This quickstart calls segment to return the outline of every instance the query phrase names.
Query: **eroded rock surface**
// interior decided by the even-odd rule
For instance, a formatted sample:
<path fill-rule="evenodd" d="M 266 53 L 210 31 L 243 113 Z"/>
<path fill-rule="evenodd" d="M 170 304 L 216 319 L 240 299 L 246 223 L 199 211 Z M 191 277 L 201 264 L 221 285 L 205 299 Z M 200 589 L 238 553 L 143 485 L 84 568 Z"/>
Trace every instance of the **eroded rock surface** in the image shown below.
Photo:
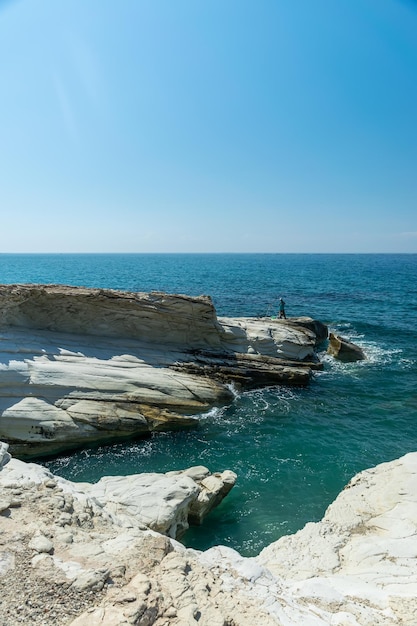
<path fill-rule="evenodd" d="M 329 333 L 329 345 L 327 351 L 330 355 L 344 362 L 354 362 L 360 360 L 365 360 L 366 356 L 362 348 L 340 336 L 333 333 Z"/>
<path fill-rule="evenodd" d="M 257 624 L 275 626 L 413 626 L 417 612 L 417 452 L 358 474 L 329 508 L 322 522 L 308 524 L 295 535 L 284 537 L 267 548 L 257 558 L 244 558 L 230 548 L 218 546 L 204 552 L 187 549 L 173 539 L 151 530 L 138 515 L 121 483 L 112 481 L 97 488 L 59 479 L 40 466 L 8 458 L 7 449 L 2 446 L 4 465 L 0 468 L 0 494 L 9 505 L 0 512 L 0 621 L 5 626 L 23 623 L 39 626 L 110 626 L 146 624 L 150 626 L 251 626 Z M 184 475 L 198 484 L 209 478 L 206 468 L 190 468 L 187 472 L 164 475 L 168 478 Z M 158 523 L 160 507 L 155 500 L 154 522 Z"/>
<path fill-rule="evenodd" d="M 278 578 L 284 577 L 293 598 L 339 616 L 339 620 L 328 623 L 380 626 L 409 625 L 416 623 L 417 601 L 417 453 L 410 453 L 399 459 L 365 471 L 354 477 L 329 508 L 321 522 L 308 524 L 295 535 L 284 537 L 263 550 L 256 561 Z"/>
<path fill-rule="evenodd" d="M 313 369 L 320 367 L 315 354 L 316 347 L 327 333 L 327 326 L 309 318 L 281 320 L 242 318 L 218 318 L 210 298 L 153 293 L 147 294 L 54 285 L 0 285 L 0 438 L 10 443 L 13 453 L 25 457 L 53 453 L 86 444 L 144 435 L 152 431 L 189 427 L 195 424 L 195 415 L 232 401 L 231 383 L 240 388 L 280 384 L 306 385 Z"/>

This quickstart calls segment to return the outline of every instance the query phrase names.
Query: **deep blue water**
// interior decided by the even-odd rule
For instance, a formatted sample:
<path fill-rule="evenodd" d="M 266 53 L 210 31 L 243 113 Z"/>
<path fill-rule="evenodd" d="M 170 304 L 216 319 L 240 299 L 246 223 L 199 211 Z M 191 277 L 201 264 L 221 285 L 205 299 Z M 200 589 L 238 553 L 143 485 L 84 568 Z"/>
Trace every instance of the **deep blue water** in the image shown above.
<path fill-rule="evenodd" d="M 307 389 L 273 388 L 241 394 L 230 406 L 202 415 L 198 429 L 181 433 L 156 434 L 147 440 L 80 451 L 45 463 L 56 473 L 74 480 L 97 480 L 103 475 L 179 469 L 202 463 L 212 470 L 232 469 L 239 475 L 236 487 L 200 528 L 190 530 L 184 538 L 185 544 L 202 549 L 220 543 L 236 548 L 246 555 L 254 555 L 269 542 L 301 528 L 306 522 L 320 519 L 328 505 L 353 475 L 363 469 L 417 449 L 417 255 L 240 254 L 18 255 L 2 254 L 0 258 L 0 283 L 55 283 L 143 291 L 160 290 L 194 295 L 211 294 L 219 315 L 240 316 L 274 315 L 280 295 L 286 299 L 288 316 L 308 315 L 327 323 L 332 329 L 363 347 L 368 357 L 366 361 L 354 364 L 342 364 L 323 354 L 324 371 L 316 373 Z"/>

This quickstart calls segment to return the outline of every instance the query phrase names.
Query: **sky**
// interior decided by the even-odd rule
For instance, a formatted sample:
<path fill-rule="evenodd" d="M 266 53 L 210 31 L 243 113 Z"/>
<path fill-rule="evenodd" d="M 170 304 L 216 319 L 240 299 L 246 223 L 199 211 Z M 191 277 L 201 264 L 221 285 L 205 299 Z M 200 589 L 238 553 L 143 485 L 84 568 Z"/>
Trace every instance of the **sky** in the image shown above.
<path fill-rule="evenodd" d="M 417 0 L 41 0 L 0 0 L 0 252 L 285 252 L 417 253 Z"/>

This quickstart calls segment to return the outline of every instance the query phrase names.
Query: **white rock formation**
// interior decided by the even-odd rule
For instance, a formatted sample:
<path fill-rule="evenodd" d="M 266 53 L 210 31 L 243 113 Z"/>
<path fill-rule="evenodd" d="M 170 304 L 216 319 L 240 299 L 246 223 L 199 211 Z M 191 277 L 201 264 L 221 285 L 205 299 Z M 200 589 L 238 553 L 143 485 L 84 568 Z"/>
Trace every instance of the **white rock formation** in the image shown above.
<path fill-rule="evenodd" d="M 307 318 L 287 320 L 218 318 L 210 298 L 202 296 L 198 298 L 157 293 L 143 294 L 60 286 L 0 285 L 0 438 L 11 443 L 13 454 L 32 456 L 52 453 L 92 442 L 107 441 L 146 434 L 153 430 L 192 426 L 195 422 L 194 415 L 233 400 L 229 382 L 246 387 L 279 384 L 307 384 L 314 364 L 303 360 L 314 360 L 315 345 L 327 334 L 327 327 Z"/>
<path fill-rule="evenodd" d="M 11 459 L 0 469 L 0 495 L 7 507 L 0 510 L 0 621 L 4 624 L 28 623 L 32 625 L 111 626 L 134 624 L 162 626 L 254 626 L 415 626 L 417 610 L 417 452 L 358 474 L 329 508 L 322 522 L 308 524 L 295 535 L 284 537 L 267 548 L 256 558 L 244 558 L 230 548 L 219 546 L 202 553 L 185 548 L 175 540 L 149 530 L 151 509 L 146 509 L 146 521 L 140 514 L 140 497 L 128 497 L 136 479 L 103 479 L 98 486 L 72 483 L 53 476 L 40 466 Z M 207 477 L 205 468 L 191 468 L 184 477 L 203 482 Z M 158 490 L 154 508 L 154 522 L 159 523 L 160 503 L 170 491 Z M 183 473 L 174 472 L 165 479 L 181 479 L 173 485 L 182 485 Z M 187 500 L 189 483 L 180 489 Z M 5 459 L 8 450 L 0 446 Z"/>
<path fill-rule="evenodd" d="M 236 475 L 229 470 L 219 473 L 211 474 L 207 468 L 200 466 L 181 471 L 176 471 L 165 474 L 148 473 L 126 476 L 109 476 L 101 478 L 96 484 L 79 486 L 83 492 L 100 505 L 108 514 L 117 515 L 118 520 L 126 526 L 131 527 L 138 523 L 173 538 L 180 538 L 189 527 L 189 520 L 195 523 L 201 523 L 210 510 L 219 504 L 235 484 Z"/>
<path fill-rule="evenodd" d="M 229 493 L 236 481 L 236 474 L 229 470 L 213 474 L 203 466 L 194 467 L 181 471 L 169 472 L 165 474 L 147 473 L 124 476 L 109 476 L 101 478 L 97 483 L 75 483 L 53 475 L 42 466 L 32 463 L 26 463 L 17 459 L 7 461 L 0 473 L 0 488 L 9 489 L 11 485 L 44 485 L 53 488 L 57 487 L 73 501 L 77 499 L 83 502 L 90 500 L 101 513 L 110 519 L 116 519 L 119 526 L 130 528 L 137 526 L 152 529 L 175 539 L 181 537 L 189 527 L 188 520 L 201 523 L 205 516 Z M 2 443 L 3 449 L 7 449 L 7 445 Z"/>
<path fill-rule="evenodd" d="M 314 323 L 310 318 L 275 319 L 263 318 L 231 318 L 219 317 L 218 321 L 223 331 L 222 345 L 233 352 L 266 355 L 264 356 L 299 362 L 309 359 L 314 360 L 314 349 L 317 343 L 317 333 L 313 331 Z"/>
<path fill-rule="evenodd" d="M 417 624 L 417 452 L 365 471 L 354 477 L 330 507 L 320 523 L 311 523 L 293 536 L 284 537 L 263 550 L 257 560 L 278 578 L 283 577 L 294 598 L 340 616 L 338 621 L 334 620 L 330 623 L 392 626 L 396 624 Z"/>

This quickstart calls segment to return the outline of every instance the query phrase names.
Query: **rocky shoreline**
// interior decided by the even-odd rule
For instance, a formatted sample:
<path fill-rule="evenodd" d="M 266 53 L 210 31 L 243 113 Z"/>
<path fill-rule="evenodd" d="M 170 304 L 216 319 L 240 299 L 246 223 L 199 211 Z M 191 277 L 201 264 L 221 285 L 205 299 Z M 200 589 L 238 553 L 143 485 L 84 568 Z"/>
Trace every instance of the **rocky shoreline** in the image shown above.
<path fill-rule="evenodd" d="M 157 293 L 141 294 L 51 285 L 2 285 L 0 293 L 0 625 L 11 626 L 22 623 L 37 626 L 254 626 L 415 626 L 417 611 L 417 452 L 356 475 L 328 509 L 323 519 L 266 547 L 257 557 L 246 558 L 224 545 L 202 552 L 186 548 L 178 541 L 190 523 L 200 523 L 231 489 L 237 477 L 230 469 L 212 473 L 207 467 L 195 467 L 169 473 L 103 477 L 97 484 L 71 482 L 53 475 L 42 466 L 13 457 L 47 454 L 82 445 L 149 434 L 152 430 L 192 427 L 196 414 L 232 400 L 231 384 L 241 389 L 280 384 L 306 385 L 320 364 L 315 350 L 328 336 L 327 326 L 309 318 L 282 320 L 218 317 L 210 299 Z M 329 349 L 334 356 L 347 360 L 366 357 L 350 343 L 333 335 Z"/>
<path fill-rule="evenodd" d="M 234 401 L 231 385 L 239 389 L 277 385 L 308 385 L 314 369 L 321 368 L 316 352 L 317 346 L 327 338 L 328 330 L 324 324 L 310 318 L 292 318 L 287 320 L 218 317 L 209 296 L 194 297 L 156 293 L 146 294 L 54 285 L 0 285 L 0 439 L 9 443 L 13 454 L 25 458 L 47 455 L 82 446 L 149 435 L 153 430 L 168 430 L 193 427 L 197 423 L 195 415 Z"/>
<path fill-rule="evenodd" d="M 4 626 L 14 626 L 19 623 L 49 626 L 119 626 L 123 625 L 160 626 L 252 626 L 257 623 L 268 626 L 413 626 L 417 612 L 417 452 L 358 474 L 329 508 L 321 522 L 308 524 L 295 535 L 284 537 L 264 549 L 258 557 L 244 558 L 230 548 L 218 546 L 204 552 L 187 549 L 173 538 L 151 529 L 159 521 L 161 490 L 156 486 L 151 517 L 145 522 L 137 513 L 143 500 L 128 477 L 120 478 L 118 487 L 109 489 L 71 482 L 54 476 L 38 465 L 10 458 L 6 445 L 0 443 L 0 585 L 0 623 Z M 179 501 L 172 508 L 175 517 L 182 505 Z M 193 468 L 188 473 L 198 474 L 204 470 Z M 133 502 L 136 511 L 128 510 Z"/>

